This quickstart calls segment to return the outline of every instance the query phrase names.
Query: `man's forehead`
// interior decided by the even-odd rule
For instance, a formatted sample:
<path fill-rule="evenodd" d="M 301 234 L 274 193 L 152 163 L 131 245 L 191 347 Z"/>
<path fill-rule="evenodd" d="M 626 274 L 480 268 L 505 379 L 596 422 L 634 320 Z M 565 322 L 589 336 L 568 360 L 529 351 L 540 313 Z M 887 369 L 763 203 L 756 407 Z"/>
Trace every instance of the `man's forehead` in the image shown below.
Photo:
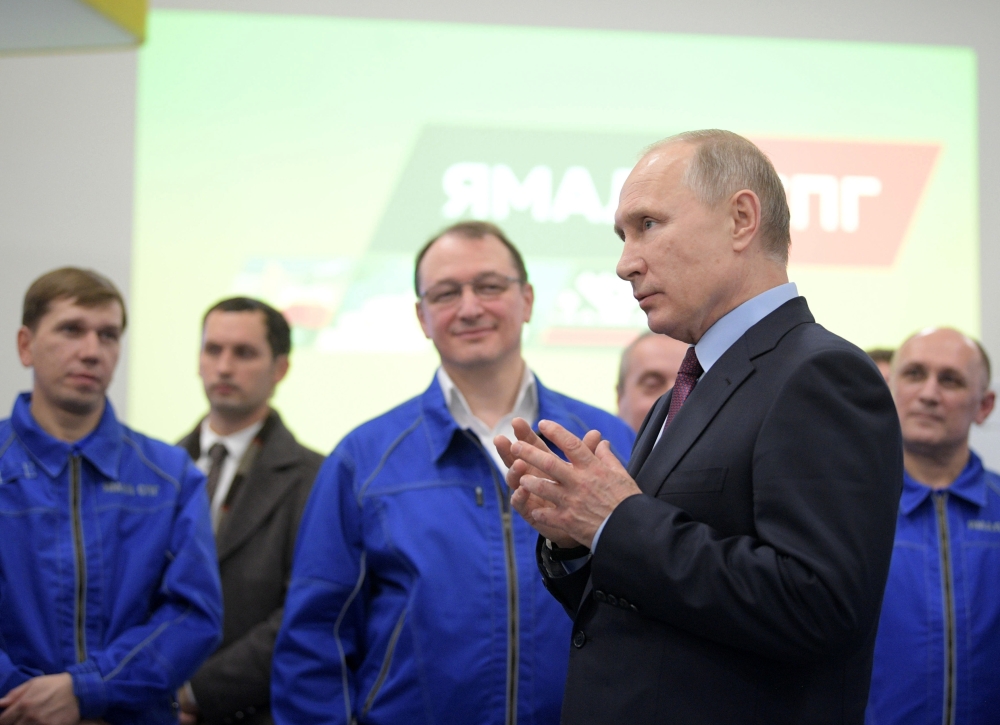
<path fill-rule="evenodd" d="M 105 324 L 115 324 L 122 325 L 123 309 L 116 299 L 95 305 L 80 305 L 76 298 L 62 297 L 52 300 L 42 320 L 47 319 L 63 321 L 76 319 L 93 321 Z"/>
<path fill-rule="evenodd" d="M 672 339 L 663 335 L 649 335 L 638 341 L 633 350 L 633 355 L 656 365 L 676 366 L 685 354 L 688 346 L 687 344 Z"/>
<path fill-rule="evenodd" d="M 912 337 L 901 346 L 897 354 L 897 364 L 914 362 L 939 367 L 953 367 L 962 368 L 974 361 L 978 362 L 979 354 L 978 349 L 971 339 L 957 331 L 947 329 L 924 331 Z"/>
<path fill-rule="evenodd" d="M 205 328 L 203 332 L 206 337 L 210 336 L 243 337 L 263 340 L 266 335 L 267 329 L 266 319 L 262 310 L 241 310 L 237 311 L 213 310 L 206 319 Z"/>
<path fill-rule="evenodd" d="M 516 274 L 517 270 L 512 254 L 502 241 L 492 235 L 476 238 L 447 234 L 436 241 L 427 251 L 421 261 L 419 270 L 422 278 L 426 281 L 448 278 L 470 267 L 475 267 L 475 273 L 494 271 L 503 274 Z"/>
<path fill-rule="evenodd" d="M 623 186 L 615 223 L 626 221 L 644 213 L 646 204 L 656 199 L 684 191 L 683 179 L 689 164 L 693 150 L 688 144 L 672 143 L 651 150 L 637 163 Z"/>

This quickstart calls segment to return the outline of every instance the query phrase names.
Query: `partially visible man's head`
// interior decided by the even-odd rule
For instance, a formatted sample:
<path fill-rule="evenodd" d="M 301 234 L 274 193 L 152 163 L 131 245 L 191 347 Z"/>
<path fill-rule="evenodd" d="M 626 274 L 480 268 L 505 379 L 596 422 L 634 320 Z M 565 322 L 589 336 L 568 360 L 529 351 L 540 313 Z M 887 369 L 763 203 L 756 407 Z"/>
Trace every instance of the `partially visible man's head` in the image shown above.
<path fill-rule="evenodd" d="M 615 219 L 616 232 L 625 241 L 617 275 L 629 281 L 652 330 L 689 342 L 696 342 L 709 326 L 731 308 L 732 301 L 760 282 L 762 270 L 771 279 L 783 278 L 790 242 L 788 205 L 781 182 L 768 158 L 750 141 L 728 131 L 709 130 L 680 134 L 650 147 L 631 173 L 623 186 Z"/>
<path fill-rule="evenodd" d="M 638 337 L 623 350 L 616 389 L 619 417 L 637 431 L 649 410 L 660 396 L 673 387 L 678 370 L 688 349 L 687 344 L 659 334 L 648 332 Z"/>
<path fill-rule="evenodd" d="M 894 354 L 894 350 L 887 348 L 873 348 L 865 351 L 866 353 L 877 366 L 885 381 L 888 383 L 890 375 L 892 359 Z"/>
<path fill-rule="evenodd" d="M 977 341 L 953 329 L 943 328 L 926 330 L 913 335 L 900 346 L 893 359 L 890 384 L 899 414 L 905 448 L 914 454 L 931 456 L 966 446 L 971 424 L 982 424 L 993 409 L 996 395 L 990 390 L 990 363 L 985 351 Z"/>
<path fill-rule="evenodd" d="M 417 295 L 416 312 L 424 333 L 433 342 L 445 366 L 467 367 L 490 366 L 520 356 L 521 327 L 530 320 L 533 302 L 533 289 L 527 281 L 527 272 L 521 255 L 498 227 L 489 223 L 472 221 L 460 223 L 447 228 L 427 242 L 416 257 L 414 282 Z"/>
<path fill-rule="evenodd" d="M 207 311 L 203 319 L 202 341 L 199 362 L 199 372 L 212 411 L 227 418 L 238 419 L 253 415 L 266 406 L 276 387 L 288 372 L 291 337 L 289 325 L 281 313 L 262 301 L 245 297 L 235 297 L 218 302 Z"/>
<path fill-rule="evenodd" d="M 109 279 L 93 271 L 70 267 L 52 271 L 36 279 L 25 293 L 21 325 L 17 338 L 19 357 L 24 366 L 34 368 L 33 403 L 45 405 L 75 415 L 87 415 L 102 407 L 105 393 L 111 382 L 120 352 L 120 339 L 126 324 L 125 304 L 121 294 Z"/>

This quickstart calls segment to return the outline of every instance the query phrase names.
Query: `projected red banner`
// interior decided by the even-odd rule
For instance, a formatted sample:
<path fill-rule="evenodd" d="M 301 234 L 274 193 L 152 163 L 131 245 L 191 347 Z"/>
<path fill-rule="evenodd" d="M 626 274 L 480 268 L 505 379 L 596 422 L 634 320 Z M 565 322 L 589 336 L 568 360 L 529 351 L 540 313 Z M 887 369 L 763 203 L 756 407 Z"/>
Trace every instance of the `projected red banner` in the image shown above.
<path fill-rule="evenodd" d="M 790 205 L 792 234 L 791 261 L 796 263 L 887 266 L 893 263 L 912 221 L 940 150 L 939 145 L 814 141 L 754 138 L 755 142 L 768 154 L 782 178 Z"/>

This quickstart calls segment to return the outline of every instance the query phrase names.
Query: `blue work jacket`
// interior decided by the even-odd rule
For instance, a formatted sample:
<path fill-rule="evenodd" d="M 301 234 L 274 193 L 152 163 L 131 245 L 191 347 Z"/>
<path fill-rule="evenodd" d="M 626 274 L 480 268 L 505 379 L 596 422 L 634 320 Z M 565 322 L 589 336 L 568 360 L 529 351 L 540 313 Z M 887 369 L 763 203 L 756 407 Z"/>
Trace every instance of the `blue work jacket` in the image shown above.
<path fill-rule="evenodd" d="M 355 429 L 337 446 L 319 473 L 299 531 L 290 586 L 273 660 L 271 709 L 277 723 L 296 725 L 323 723 L 557 725 L 559 718 L 570 644 L 571 622 L 555 599 L 545 592 L 535 559 L 537 533 L 511 509 L 505 479 L 475 434 L 457 427 L 436 379 L 424 394 Z M 622 421 L 602 411 L 538 385 L 539 416 L 559 423 L 578 436 L 597 428 L 621 460 L 628 457 L 634 434 Z"/>
<path fill-rule="evenodd" d="M 867 725 L 969 725 L 993 723 L 1000 721 L 1000 476 L 984 469 L 979 457 L 972 453 L 966 467 L 949 487 L 935 491 L 905 475 L 894 546 L 876 643 L 873 673 L 866 719 Z"/>
<path fill-rule="evenodd" d="M 36 423 L 30 411 L 30 394 L 20 395 L 9 418 L 0 424 L 0 696 L 32 677 L 69 671 L 83 718 L 102 719 L 111 724 L 177 723 L 174 692 L 215 648 L 221 638 L 221 592 L 203 475 L 191 464 L 185 451 L 136 433 L 119 423 L 109 402 L 96 429 L 75 444 L 56 440 Z"/>

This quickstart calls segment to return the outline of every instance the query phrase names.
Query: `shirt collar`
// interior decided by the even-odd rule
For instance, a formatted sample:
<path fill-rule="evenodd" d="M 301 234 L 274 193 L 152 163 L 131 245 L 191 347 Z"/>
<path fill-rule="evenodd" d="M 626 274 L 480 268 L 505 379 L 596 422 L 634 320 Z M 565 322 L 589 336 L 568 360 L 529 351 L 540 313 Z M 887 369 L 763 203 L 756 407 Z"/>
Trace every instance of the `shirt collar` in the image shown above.
<path fill-rule="evenodd" d="M 251 442 L 263 426 L 266 419 L 257 422 L 243 429 L 223 437 L 212 430 L 207 417 L 202 421 L 200 433 L 200 449 L 202 457 L 207 455 L 209 449 L 217 442 L 221 442 L 227 449 L 227 457 L 233 460 L 240 460 Z"/>
<path fill-rule="evenodd" d="M 81 440 L 71 443 L 57 439 L 44 430 L 33 417 L 30 409 L 31 393 L 22 393 L 17 397 L 11 418 L 11 423 L 19 438 L 29 453 L 45 471 L 50 478 L 58 476 L 72 455 L 79 455 L 91 463 L 107 478 L 113 480 L 117 478 L 122 444 L 122 430 L 110 401 L 106 398 L 103 414 L 95 429 Z"/>
<path fill-rule="evenodd" d="M 969 459 L 966 465 L 956 479 L 943 490 L 979 507 L 985 506 L 987 499 L 987 486 L 981 460 L 974 452 L 970 451 Z M 908 472 L 904 471 L 904 485 L 900 503 L 900 510 L 905 515 L 909 515 L 934 493 L 934 489 L 918 481 L 910 476 Z"/>
<path fill-rule="evenodd" d="M 466 429 L 471 428 L 478 432 L 479 427 L 489 433 L 490 428 L 473 414 L 464 396 L 452 380 L 443 367 L 439 367 L 436 376 L 442 391 L 447 408 L 460 428 Z M 534 424 L 538 409 L 538 399 L 534 376 L 529 368 L 525 365 L 515 405 L 511 412 L 505 417 L 522 417 Z"/>
<path fill-rule="evenodd" d="M 796 285 L 792 283 L 785 283 L 759 294 L 735 308 L 714 323 L 705 333 L 695 346 L 696 355 L 703 371 L 707 372 L 736 341 L 758 322 L 790 300 L 799 296 Z"/>

